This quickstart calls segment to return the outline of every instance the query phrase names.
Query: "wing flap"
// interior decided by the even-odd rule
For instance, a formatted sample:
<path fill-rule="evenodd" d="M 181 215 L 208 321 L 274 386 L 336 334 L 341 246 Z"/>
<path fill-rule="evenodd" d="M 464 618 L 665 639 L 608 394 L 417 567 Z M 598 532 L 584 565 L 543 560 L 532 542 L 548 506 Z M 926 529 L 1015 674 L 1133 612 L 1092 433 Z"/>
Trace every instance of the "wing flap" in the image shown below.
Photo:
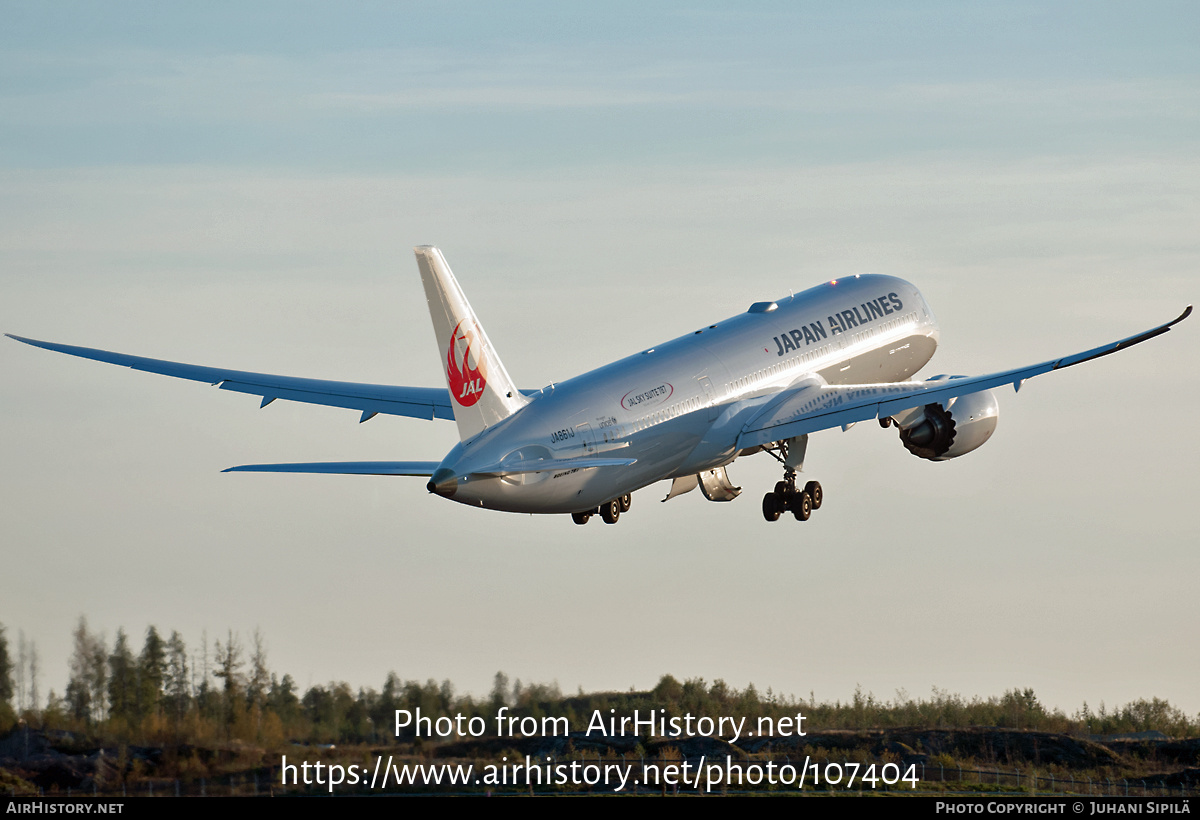
<path fill-rule="evenodd" d="M 435 418 L 452 419 L 446 391 L 432 388 L 392 388 L 394 395 L 390 398 L 372 389 L 383 386 L 296 379 L 297 382 L 316 382 L 304 385 L 307 389 L 288 388 L 277 383 L 256 383 L 229 379 L 219 383 L 219 389 L 265 397 L 263 406 L 277 399 L 358 410 L 370 416 L 380 413 L 431 420 Z M 439 403 L 439 396 L 423 394 L 422 390 L 434 394 L 440 393 L 445 400 Z M 356 395 L 355 387 L 368 388 Z"/>

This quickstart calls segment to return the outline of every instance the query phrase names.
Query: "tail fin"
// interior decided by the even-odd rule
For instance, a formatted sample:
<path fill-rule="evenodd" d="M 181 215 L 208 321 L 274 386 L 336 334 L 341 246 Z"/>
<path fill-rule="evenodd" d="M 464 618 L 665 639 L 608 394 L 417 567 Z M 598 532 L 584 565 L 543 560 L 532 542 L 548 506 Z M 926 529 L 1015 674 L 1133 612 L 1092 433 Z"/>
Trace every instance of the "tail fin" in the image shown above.
<path fill-rule="evenodd" d="M 528 402 L 513 383 L 453 275 L 440 250 L 432 246 L 419 246 L 414 248 L 452 401 L 452 406 L 461 439 L 465 440 L 516 412 Z"/>

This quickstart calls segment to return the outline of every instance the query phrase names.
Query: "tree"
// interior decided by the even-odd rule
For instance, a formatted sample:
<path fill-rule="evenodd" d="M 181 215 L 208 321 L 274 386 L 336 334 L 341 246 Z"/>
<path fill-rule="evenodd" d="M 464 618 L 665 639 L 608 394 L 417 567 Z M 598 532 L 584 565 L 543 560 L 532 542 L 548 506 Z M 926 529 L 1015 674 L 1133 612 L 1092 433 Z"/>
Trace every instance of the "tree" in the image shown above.
<path fill-rule="evenodd" d="M 653 691 L 654 696 L 656 697 L 661 705 L 670 707 L 673 711 L 683 694 L 683 687 L 678 680 L 668 674 L 662 676 Z"/>
<path fill-rule="evenodd" d="M 11 701 L 13 693 L 12 666 L 8 653 L 7 640 L 4 634 L 4 627 L 0 624 L 0 732 L 5 732 L 17 720 Z"/>
<path fill-rule="evenodd" d="M 271 685 L 268 695 L 268 702 L 271 710 L 275 712 L 284 724 L 285 728 L 296 722 L 300 715 L 301 705 L 300 700 L 296 693 L 296 683 L 290 674 L 285 674 L 281 682 L 275 676 L 271 676 Z"/>
<path fill-rule="evenodd" d="M 199 684 L 193 680 L 192 687 L 199 716 L 207 718 L 219 718 L 219 699 L 214 696 L 210 680 L 210 671 L 207 636 L 207 630 L 202 631 L 201 648 L 199 652 L 199 658 L 193 665 L 193 676 L 199 673 Z"/>
<path fill-rule="evenodd" d="M 371 714 L 374 726 L 377 731 L 383 732 L 394 740 L 394 717 L 396 710 L 403 708 L 402 693 L 403 685 L 398 675 L 393 671 L 388 674 L 382 690 L 376 699 Z"/>
<path fill-rule="evenodd" d="M 214 676 L 223 680 L 223 690 L 230 695 L 239 692 L 244 686 L 244 677 L 241 670 L 244 663 L 242 657 L 243 650 L 241 645 L 230 630 L 227 640 L 223 646 L 219 640 L 215 643 L 214 652 L 214 658 L 217 669 L 213 672 Z"/>
<path fill-rule="evenodd" d="M 150 626 L 147 631 L 142 651 L 137 662 L 137 675 L 138 679 L 136 712 L 142 718 L 155 713 L 159 709 L 163 694 L 163 688 L 167 664 L 166 646 L 154 626 Z"/>
<path fill-rule="evenodd" d="M 180 723 L 187 711 L 191 697 L 186 647 L 182 638 L 177 631 L 173 631 L 166 647 L 166 657 L 163 687 L 164 703 L 177 731 Z"/>
<path fill-rule="evenodd" d="M 118 631 L 113 651 L 108 660 L 109 666 L 108 692 L 110 716 L 119 718 L 131 724 L 136 720 L 137 694 L 137 664 L 129 647 L 127 637 L 122 627 Z"/>
<path fill-rule="evenodd" d="M 30 640 L 28 657 L 29 681 L 29 689 L 30 707 L 34 712 L 38 712 L 40 699 L 38 685 L 38 675 L 40 670 L 39 659 L 36 644 Z"/>
<path fill-rule="evenodd" d="M 509 693 L 509 677 L 502 671 L 498 671 L 494 677 L 493 688 L 490 696 L 492 709 L 499 709 L 499 707 L 507 705 L 507 701 Z"/>
<path fill-rule="evenodd" d="M 0 623 L 0 703 L 12 707 L 11 701 L 14 692 L 12 670 L 12 664 L 9 656 L 7 640 L 5 636 L 5 628 Z"/>
<path fill-rule="evenodd" d="M 71 714 L 79 720 L 92 725 L 104 719 L 107 684 L 108 658 L 103 637 L 89 633 L 85 616 L 80 616 L 79 622 L 74 633 L 74 648 L 69 667 L 70 675 L 66 692 L 66 701 Z"/>
<path fill-rule="evenodd" d="M 18 645 L 15 678 L 16 710 L 18 714 L 23 713 L 27 708 L 27 689 L 26 678 L 27 656 L 28 652 L 27 643 L 23 630 L 18 631 Z"/>
<path fill-rule="evenodd" d="M 300 701 L 308 722 L 312 728 L 313 738 L 325 740 L 336 739 L 336 727 L 337 719 L 334 699 L 330 692 L 324 686 L 314 685 L 307 690 Z"/>
<path fill-rule="evenodd" d="M 261 742 L 263 733 L 263 715 L 271 683 L 270 671 L 267 666 L 265 644 L 260 631 L 256 628 L 253 637 L 253 649 L 250 662 L 250 671 L 246 687 L 246 705 L 252 725 L 253 739 Z"/>
<path fill-rule="evenodd" d="M 37 711 L 39 698 L 37 685 L 38 667 L 38 657 L 36 645 L 33 641 L 27 639 L 24 632 L 20 630 L 18 634 L 18 645 L 15 688 L 16 698 L 16 711 L 20 714 Z"/>
<path fill-rule="evenodd" d="M 241 694 L 245 686 L 244 676 L 241 671 L 243 665 L 241 645 L 230 629 L 225 645 L 216 640 L 214 659 L 217 667 L 213 674 L 223 680 L 222 717 L 228 734 L 242 711 Z"/>
<path fill-rule="evenodd" d="M 71 726 L 71 717 L 68 712 L 66 702 L 51 689 L 48 694 L 46 706 L 41 713 L 41 726 L 46 729 L 65 729 Z"/>
<path fill-rule="evenodd" d="M 250 675 L 247 684 L 247 697 L 248 705 L 261 709 L 265 704 L 268 692 L 271 685 L 270 672 L 267 666 L 265 643 L 259 630 L 255 629 L 253 640 L 253 651 L 250 663 Z"/>

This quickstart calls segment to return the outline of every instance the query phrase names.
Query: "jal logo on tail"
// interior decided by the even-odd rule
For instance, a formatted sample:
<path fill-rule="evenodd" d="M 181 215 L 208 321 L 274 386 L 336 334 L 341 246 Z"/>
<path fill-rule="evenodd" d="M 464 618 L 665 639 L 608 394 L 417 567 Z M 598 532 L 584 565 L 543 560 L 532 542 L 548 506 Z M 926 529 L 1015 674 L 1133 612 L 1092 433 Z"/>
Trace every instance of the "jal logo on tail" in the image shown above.
<path fill-rule="evenodd" d="M 451 395 L 458 404 L 465 407 L 471 406 L 478 402 L 482 395 L 486 382 L 486 374 L 483 362 L 478 355 L 472 355 L 472 346 L 481 347 L 477 334 L 472 329 L 463 327 L 470 320 L 462 320 L 455 328 L 450 338 L 447 355 L 447 375 Z M 470 364 L 470 359 L 476 359 L 474 369 Z"/>

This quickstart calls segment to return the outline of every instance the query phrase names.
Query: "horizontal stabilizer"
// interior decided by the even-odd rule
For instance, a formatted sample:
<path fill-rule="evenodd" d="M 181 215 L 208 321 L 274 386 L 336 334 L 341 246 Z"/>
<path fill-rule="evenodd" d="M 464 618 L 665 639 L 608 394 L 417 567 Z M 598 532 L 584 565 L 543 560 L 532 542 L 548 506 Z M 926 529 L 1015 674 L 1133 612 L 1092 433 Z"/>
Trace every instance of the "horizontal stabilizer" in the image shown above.
<path fill-rule="evenodd" d="M 386 462 L 325 462 L 303 463 L 258 464 L 235 466 L 221 472 L 278 472 L 365 475 L 418 476 L 426 477 L 431 476 L 438 466 L 438 462 Z"/>

